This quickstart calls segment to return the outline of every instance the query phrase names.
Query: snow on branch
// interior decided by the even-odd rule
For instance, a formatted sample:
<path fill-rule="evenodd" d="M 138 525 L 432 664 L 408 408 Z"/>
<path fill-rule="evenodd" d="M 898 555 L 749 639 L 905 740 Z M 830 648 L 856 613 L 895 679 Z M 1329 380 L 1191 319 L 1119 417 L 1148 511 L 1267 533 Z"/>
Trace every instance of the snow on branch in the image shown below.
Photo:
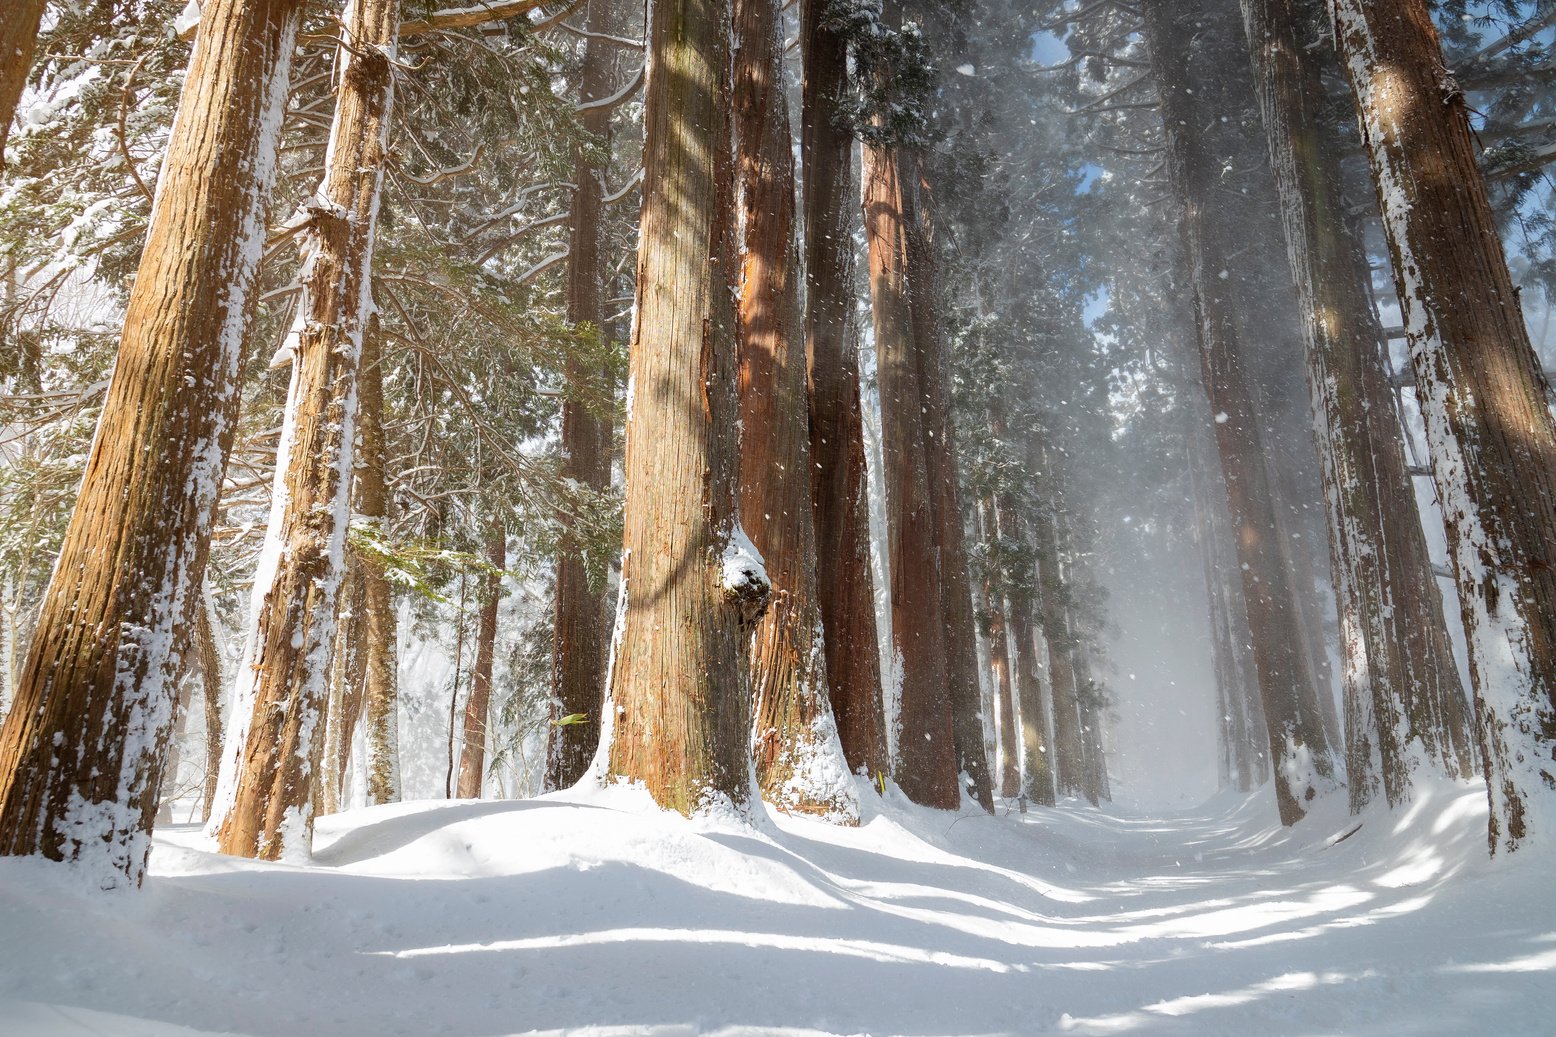
<path fill-rule="evenodd" d="M 629 98 L 638 91 L 644 81 L 645 68 L 641 65 L 634 76 L 621 88 L 610 96 L 578 105 L 575 110 L 578 114 L 603 109 L 613 108 Z"/>

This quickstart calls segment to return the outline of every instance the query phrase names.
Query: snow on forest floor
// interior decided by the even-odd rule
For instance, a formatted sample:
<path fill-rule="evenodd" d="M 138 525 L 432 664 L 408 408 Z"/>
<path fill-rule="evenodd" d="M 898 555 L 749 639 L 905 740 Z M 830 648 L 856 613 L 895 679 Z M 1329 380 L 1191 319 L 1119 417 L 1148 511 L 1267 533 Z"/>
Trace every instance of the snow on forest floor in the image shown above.
<path fill-rule="evenodd" d="M 1459 784 L 1426 791 L 1406 815 L 1369 814 L 1359 832 L 1341 803 L 1327 803 L 1296 831 L 1281 831 L 1266 797 L 1222 797 L 1187 815 L 1153 819 L 1074 809 L 964 818 L 877 799 L 858 830 L 778 816 L 751 828 L 731 820 L 690 821 L 655 811 L 642 793 L 625 788 L 512 802 L 417 803 L 361 810 L 322 820 L 313 866 L 266 865 L 204 853 L 192 827 L 159 833 L 148 883 L 140 896 L 85 891 L 69 872 L 34 860 L 0 859 L 0 1034 L 59 1037 L 82 1034 L 411 1035 L 587 1034 L 648 1037 L 877 1035 L 1190 1034 L 1194 1035 L 1549 1034 L 1556 1032 L 1556 852 L 1534 847 L 1508 860 L 1485 860 L 1483 788 Z"/>

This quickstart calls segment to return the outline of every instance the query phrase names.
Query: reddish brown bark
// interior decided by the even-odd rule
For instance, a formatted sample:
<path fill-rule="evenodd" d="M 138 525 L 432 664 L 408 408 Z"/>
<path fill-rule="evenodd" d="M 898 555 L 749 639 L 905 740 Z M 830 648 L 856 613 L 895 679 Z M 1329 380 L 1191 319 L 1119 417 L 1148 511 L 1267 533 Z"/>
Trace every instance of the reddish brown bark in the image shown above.
<path fill-rule="evenodd" d="M 19 102 L 32 66 L 32 60 L 46 0 L 9 0 L 0 7 L 0 173 L 5 169 L 4 151 Z"/>
<path fill-rule="evenodd" d="M 1243 10 L 1285 224 L 1289 255 L 1303 309 L 1309 376 L 1329 513 L 1331 564 L 1342 628 L 1343 683 L 1347 708 L 1347 781 L 1353 811 L 1360 811 L 1380 788 L 1391 805 L 1408 799 L 1413 767 L 1430 761 L 1456 775 L 1469 770 L 1460 683 L 1416 506 L 1382 355 L 1383 335 L 1373 305 L 1367 259 L 1345 216 L 1341 137 L 1323 109 L 1325 64 L 1333 64 L 1332 49 L 1309 37 L 1291 0 L 1243 0 Z"/>
<path fill-rule="evenodd" d="M 1551 818 L 1556 776 L 1556 430 L 1479 169 L 1464 96 L 1443 71 L 1443 55 L 1429 7 L 1423 0 L 1398 0 L 1388 6 L 1333 0 L 1331 6 L 1374 175 L 1395 274 L 1467 640 L 1478 730 L 1491 808 L 1488 835 L 1491 851 L 1516 849 L 1533 830 L 1534 815 Z"/>
<path fill-rule="evenodd" d="M 924 805 L 954 810 L 960 803 L 944 634 L 944 612 L 934 506 L 931 495 L 924 392 L 912 319 L 908 280 L 909 237 L 914 219 L 901 174 L 902 159 L 895 147 L 867 145 L 864 150 L 864 206 L 882 419 L 883 465 L 886 489 L 893 648 L 900 682 L 897 781 L 909 798 Z"/>
<path fill-rule="evenodd" d="M 856 338 L 852 320 L 854 259 L 851 213 L 858 186 L 852 175 L 854 137 L 841 114 L 849 94 L 847 41 L 828 25 L 826 0 L 801 0 L 801 20 L 804 62 L 801 144 L 805 181 L 804 197 L 806 302 L 805 325 L 809 371 L 810 436 L 816 552 L 828 687 L 841 743 L 851 771 L 877 776 L 891 771 L 886 746 L 868 524 L 865 459 Z"/>
<path fill-rule="evenodd" d="M 636 321 L 631 349 L 627 430 L 623 584 L 611 675 L 608 773 L 643 783 L 660 805 L 686 813 L 726 800 L 741 808 L 750 799 L 749 709 L 745 642 L 767 596 L 766 580 L 731 554 L 737 538 L 736 490 L 739 472 L 735 341 L 733 330 L 733 176 L 728 118 L 731 105 L 730 7 L 724 0 L 662 0 L 653 5 L 649 39 L 652 72 L 647 83 L 644 197 L 640 235 Z"/>
<path fill-rule="evenodd" d="M 828 702 L 817 592 L 804 342 L 800 301 L 794 166 L 782 68 L 782 40 L 774 0 L 735 0 L 735 139 L 741 284 L 736 323 L 739 357 L 741 485 L 740 524 L 764 557 L 773 595 L 752 636 L 750 670 L 754 709 L 752 741 L 758 781 L 764 797 L 780 808 L 855 823 L 858 813 Z"/>
<path fill-rule="evenodd" d="M 145 863 L 172 714 L 173 683 L 180 668 L 174 636 L 190 622 L 208 552 L 210 530 L 236 417 L 241 358 L 274 164 L 276 134 L 300 5 L 292 0 L 211 0 L 206 9 L 208 31 L 192 56 L 123 328 L 115 370 L 76 504 L 40 615 L 13 707 L 0 734 L 0 854 L 40 854 L 55 859 L 93 859 L 105 884 L 138 885 Z"/>

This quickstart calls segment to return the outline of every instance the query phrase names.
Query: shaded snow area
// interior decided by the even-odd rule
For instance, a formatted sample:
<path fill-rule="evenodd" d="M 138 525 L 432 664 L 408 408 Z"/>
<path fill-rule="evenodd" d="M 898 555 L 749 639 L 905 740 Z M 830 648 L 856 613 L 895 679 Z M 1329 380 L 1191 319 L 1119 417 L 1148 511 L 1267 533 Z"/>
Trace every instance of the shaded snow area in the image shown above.
<path fill-rule="evenodd" d="M 362 810 L 323 819 L 312 865 L 265 865 L 208 854 L 193 827 L 158 833 L 146 887 L 139 896 L 88 891 L 69 872 L 39 861 L 0 858 L 0 1034 L 434 1035 L 885 1035 L 1185 1034 L 1192 1035 L 1550 1034 L 1556 1002 L 1556 865 L 1543 846 L 1492 863 L 1485 858 L 1485 793 L 1477 784 L 1426 789 L 1407 813 L 1370 813 L 1356 834 L 1339 795 L 1291 833 L 1272 824 L 1273 802 L 1224 796 L 1187 815 L 1155 820 L 1079 809 L 960 818 L 877 797 L 859 786 L 866 819 L 856 830 L 785 817 L 691 821 L 656 811 L 641 792 L 622 788 L 513 802 L 421 803 Z"/>

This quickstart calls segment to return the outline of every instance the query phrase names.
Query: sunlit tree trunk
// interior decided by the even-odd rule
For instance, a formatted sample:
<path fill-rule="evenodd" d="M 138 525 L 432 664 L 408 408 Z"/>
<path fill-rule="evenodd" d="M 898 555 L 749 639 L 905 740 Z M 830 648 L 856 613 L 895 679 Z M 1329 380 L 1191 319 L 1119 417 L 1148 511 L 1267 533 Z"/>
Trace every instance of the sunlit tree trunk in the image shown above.
<path fill-rule="evenodd" d="M 1329 522 L 1331 564 L 1341 624 L 1342 685 L 1347 708 L 1347 781 L 1353 811 L 1361 811 L 1380 789 L 1394 806 L 1408 799 L 1412 771 L 1430 764 L 1456 775 L 1468 769 L 1464 731 L 1453 730 L 1463 713 L 1452 708 L 1463 696 L 1415 502 L 1382 357 L 1384 339 L 1371 300 L 1366 255 L 1346 221 L 1341 162 L 1343 142 L 1321 108 L 1326 96 L 1318 48 L 1327 45 L 1302 21 L 1316 11 L 1292 0 L 1243 0 L 1242 5 L 1286 231 L 1288 251 L 1298 291 Z"/>
<path fill-rule="evenodd" d="M 1386 7 L 1356 0 L 1331 0 L 1335 27 L 1356 99 L 1393 265 L 1468 644 L 1480 742 L 1491 808 L 1488 835 L 1491 851 L 1516 849 L 1535 828 L 1534 815 L 1556 816 L 1556 655 L 1556 429 L 1476 160 L 1465 99 L 1443 67 L 1442 49 L 1425 0 L 1398 0 Z"/>
<path fill-rule="evenodd" d="M 46 6 L 45 0 L 8 0 L 0 8 L 0 173 L 5 169 L 4 151 L 12 123 L 29 74 L 43 13 Z"/>
<path fill-rule="evenodd" d="M 726 799 L 741 808 L 750 800 L 749 708 L 746 643 L 769 593 L 765 575 L 742 547 L 736 507 L 739 455 L 734 318 L 733 175 L 729 119 L 731 104 L 730 5 L 722 0 L 663 0 L 653 5 L 648 37 L 652 72 L 647 83 L 644 198 L 640 234 L 636 319 L 630 356 L 627 429 L 623 575 L 610 681 L 608 773 L 643 783 L 661 806 L 688 813 Z"/>
<path fill-rule="evenodd" d="M 476 661 L 471 675 L 471 690 L 466 700 L 458 780 L 455 794 L 457 798 L 480 798 L 483 790 L 499 608 L 501 603 L 502 571 L 506 565 L 506 532 L 499 526 L 488 533 L 485 556 L 490 569 L 482 577 Z"/>
<path fill-rule="evenodd" d="M 148 853 L 178 676 L 177 632 L 189 625 L 207 558 L 210 530 L 233 434 L 245 334 L 275 166 L 277 136 L 300 5 L 293 0 L 211 0 L 184 84 L 137 275 L 127 306 L 115 370 L 60 556 L 44 600 L 16 697 L 0 737 L 0 853 L 87 862 L 104 885 L 139 885 Z"/>
<path fill-rule="evenodd" d="M 852 320 L 854 251 L 851 214 L 858 186 L 852 175 L 854 138 L 842 114 L 849 92 L 847 42 L 828 21 L 829 0 L 800 0 L 804 70 L 801 147 L 804 169 L 805 328 L 810 375 L 809 400 L 816 557 L 828 685 L 839 735 L 850 769 L 876 776 L 892 770 L 887 756 L 869 542 L 865 457 L 856 338 Z"/>
<path fill-rule="evenodd" d="M 398 0 L 349 0 L 342 22 L 349 43 L 337 52 L 338 90 L 321 203 L 313 208 L 304 240 L 305 265 L 299 327 L 292 344 L 293 388 L 288 402 L 290 431 L 277 466 L 276 497 L 282 501 L 267 536 L 271 550 L 256 575 L 255 624 L 245 675 L 252 689 L 235 697 L 236 709 L 251 709 L 233 774 L 231 804 L 225 803 L 216 838 L 222 852 L 273 860 L 308 855 L 312 832 L 312 789 L 324 731 L 322 713 L 326 701 L 351 500 L 359 365 L 371 303 L 371 265 L 393 94 L 392 64 L 399 19 Z"/>
<path fill-rule="evenodd" d="M 741 290 L 737 309 L 741 438 L 740 520 L 743 528 L 765 559 L 773 594 L 767 611 L 756 627 L 750 644 L 754 721 L 752 744 L 762 796 L 780 808 L 854 823 L 859 815 L 828 700 L 817 587 L 805 357 L 796 230 L 795 178 L 787 104 L 783 88 L 782 39 L 774 0 L 735 0 L 734 120 Z"/>
<path fill-rule="evenodd" d="M 557 559 L 552 724 L 548 729 L 546 788 L 568 788 L 584 775 L 598 747 L 605 682 L 610 619 L 603 581 L 591 579 L 579 543 L 565 534 Z M 611 135 L 611 108 L 586 108 L 579 121 L 595 147 L 575 147 L 567 290 L 567 317 L 574 325 L 588 325 L 600 336 L 606 335 L 603 299 L 603 162 L 597 149 L 603 144 L 608 152 Z M 599 412 L 599 404 L 570 397 L 563 401 L 561 439 L 562 475 L 596 492 L 610 489 L 613 421 Z M 610 96 L 616 63 L 611 42 L 592 36 L 585 40 L 578 101 L 584 105 Z M 590 33 L 609 33 L 614 27 L 613 0 L 590 0 L 587 22 Z M 567 375 L 574 388 L 605 383 L 605 373 L 570 359 Z M 582 723 L 554 723 L 577 714 L 586 718 Z M 563 515 L 564 527 L 570 532 L 572 519 Z"/>
<path fill-rule="evenodd" d="M 1199 13 L 1197 4 L 1147 0 L 1141 7 L 1160 93 L 1170 176 L 1179 204 L 1182 235 L 1200 343 L 1205 386 L 1214 412 L 1216 439 L 1234 526 L 1245 601 L 1277 782 L 1276 797 L 1282 823 L 1292 825 L 1304 816 L 1312 799 L 1334 786 L 1330 751 L 1318 709 L 1287 568 L 1283 563 L 1263 442 L 1247 372 L 1237 323 L 1219 274 L 1235 265 L 1231 242 L 1222 239 L 1231 230 L 1215 218 L 1217 165 L 1200 132 L 1217 114 L 1204 111 L 1191 72 L 1193 22 Z"/>

